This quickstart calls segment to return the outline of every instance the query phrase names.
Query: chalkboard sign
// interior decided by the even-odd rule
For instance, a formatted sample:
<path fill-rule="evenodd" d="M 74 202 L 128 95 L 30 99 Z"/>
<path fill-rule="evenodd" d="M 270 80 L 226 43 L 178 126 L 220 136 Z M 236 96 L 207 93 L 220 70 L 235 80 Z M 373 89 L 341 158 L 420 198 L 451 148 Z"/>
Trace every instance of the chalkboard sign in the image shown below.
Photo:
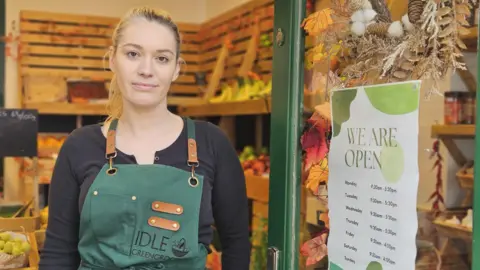
<path fill-rule="evenodd" d="M 0 158 L 5 157 L 33 157 L 37 156 L 38 117 L 38 110 L 14 109 L 4 109 L 0 108 Z"/>

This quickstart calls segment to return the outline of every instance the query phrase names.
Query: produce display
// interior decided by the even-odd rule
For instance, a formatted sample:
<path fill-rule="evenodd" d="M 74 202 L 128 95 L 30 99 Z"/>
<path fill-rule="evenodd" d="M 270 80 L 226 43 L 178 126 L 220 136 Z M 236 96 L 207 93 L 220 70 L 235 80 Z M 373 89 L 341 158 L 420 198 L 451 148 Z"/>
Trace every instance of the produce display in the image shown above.
<path fill-rule="evenodd" d="M 68 135 L 39 135 L 37 141 L 38 147 L 39 157 L 54 157 L 59 151 L 65 140 L 67 136 Z"/>
<path fill-rule="evenodd" d="M 245 146 L 241 153 L 239 154 L 239 158 L 246 175 L 268 176 L 270 172 L 270 158 L 268 154 L 268 149 L 264 147 L 257 154 L 253 146 Z"/>
<path fill-rule="evenodd" d="M 49 211 L 48 206 L 45 206 L 40 212 L 41 229 L 44 230 L 47 228 L 48 224 Z"/>
<path fill-rule="evenodd" d="M 27 238 L 24 234 L 7 231 L 0 232 L 0 269 L 15 269 L 22 268 L 28 265 L 28 256 L 31 249 L 31 246 Z"/>
<path fill-rule="evenodd" d="M 271 93 L 272 89 L 272 81 L 265 82 L 256 75 L 252 73 L 249 77 L 245 78 L 239 78 L 231 85 L 227 84 L 223 84 L 219 95 L 212 98 L 208 101 L 211 103 L 236 102 L 241 101 L 251 100 L 269 97 Z"/>
<path fill-rule="evenodd" d="M 19 234 L 15 234 L 11 232 L 2 232 L 4 233 L 0 233 L 0 253 L 4 253 L 10 255 L 16 256 L 27 253 L 29 252 L 31 247 L 26 238 L 16 237 Z"/>

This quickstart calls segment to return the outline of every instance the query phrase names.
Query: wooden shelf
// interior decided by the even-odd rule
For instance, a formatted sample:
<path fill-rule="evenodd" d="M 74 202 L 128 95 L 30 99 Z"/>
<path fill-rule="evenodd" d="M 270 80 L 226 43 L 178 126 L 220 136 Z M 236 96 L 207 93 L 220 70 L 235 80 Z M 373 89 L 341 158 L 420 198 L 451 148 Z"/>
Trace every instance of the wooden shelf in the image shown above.
<path fill-rule="evenodd" d="M 105 115 L 106 113 L 105 104 L 76 104 L 60 102 L 54 103 L 48 102 L 43 103 L 28 103 L 24 105 L 24 109 L 34 109 L 38 110 L 39 114 L 67 115 Z"/>
<path fill-rule="evenodd" d="M 252 100 L 237 102 L 211 103 L 195 105 L 187 106 L 179 106 L 178 111 L 179 114 L 185 116 L 224 116 L 245 115 L 268 114 L 270 113 L 271 105 L 270 106 L 271 100 L 269 99 L 261 100 Z"/>
<path fill-rule="evenodd" d="M 433 125 L 431 129 L 431 137 L 434 138 L 441 137 L 466 138 L 471 138 L 475 137 L 475 125 Z"/>
<path fill-rule="evenodd" d="M 106 104 L 102 103 L 75 103 L 75 104 L 63 102 L 45 102 L 41 103 L 27 103 L 22 107 L 28 109 L 35 109 L 39 111 L 39 114 L 68 115 L 106 115 Z M 198 104 L 203 104 L 203 100 L 198 97 L 168 97 L 168 105 L 172 106 L 176 106 L 180 105 L 185 106 L 190 106 Z"/>
<path fill-rule="evenodd" d="M 178 114 L 185 116 L 224 116 L 247 115 L 253 115 L 270 114 L 271 110 L 271 98 L 264 99 L 241 101 L 237 101 L 218 103 L 196 104 L 178 107 Z M 320 104 L 321 97 L 315 96 L 304 96 L 304 106 L 306 111 L 313 111 L 313 106 Z"/>
<path fill-rule="evenodd" d="M 431 129 L 431 137 L 440 139 L 448 150 L 452 157 L 459 167 L 463 166 L 467 161 L 466 157 L 463 154 L 454 141 L 454 139 L 471 139 L 475 138 L 475 125 L 433 125 Z"/>

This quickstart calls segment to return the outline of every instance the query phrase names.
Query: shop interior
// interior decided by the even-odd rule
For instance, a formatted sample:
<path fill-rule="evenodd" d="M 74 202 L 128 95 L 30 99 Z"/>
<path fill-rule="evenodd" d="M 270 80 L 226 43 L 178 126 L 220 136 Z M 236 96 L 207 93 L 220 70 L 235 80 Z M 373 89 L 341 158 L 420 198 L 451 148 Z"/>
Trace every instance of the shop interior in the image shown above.
<path fill-rule="evenodd" d="M 105 119 L 105 105 L 112 73 L 106 66 L 105 55 L 110 45 L 113 28 L 128 8 L 142 4 L 167 10 L 178 24 L 182 35 L 182 56 L 186 64 L 181 76 L 172 86 L 168 98 L 169 109 L 180 115 L 208 121 L 222 128 L 236 148 L 244 170 L 250 209 L 252 255 L 251 270 L 267 270 L 268 226 L 269 193 L 271 121 L 273 52 L 276 40 L 273 33 L 275 8 L 273 0 L 184 0 L 178 1 L 156 0 L 119 0 L 85 1 L 29 0 L 18 1 L 4 0 L 0 9 L 1 23 L 0 64 L 0 109 L 38 110 L 37 128 L 22 133 L 23 140 L 36 137 L 36 156 L 6 156 L 0 164 L 0 244 L 9 232 L 20 236 L 23 247 L 3 258 L 0 246 L 0 269 L 37 269 L 48 222 L 48 199 L 49 183 L 57 155 L 66 137 L 76 128 L 101 122 Z M 422 81 L 422 90 L 438 87 L 438 91 L 420 99 L 418 150 L 419 180 L 417 202 L 418 224 L 416 269 L 471 269 L 472 253 L 473 172 L 475 141 L 477 74 L 478 5 L 467 1 L 453 0 L 469 8 L 462 11 L 466 22 L 460 33 L 465 70 L 459 69 L 437 80 Z M 319 187 L 328 185 L 328 176 L 313 183 L 308 181 L 309 173 L 304 171 L 301 196 L 299 270 L 328 269 L 328 255 L 322 248 L 325 242 L 313 246 L 312 240 L 329 228 L 326 190 Z M 319 44 L 318 38 L 306 30 L 305 35 L 305 76 L 304 97 L 304 125 L 325 100 L 327 73 L 342 66 L 340 57 L 333 56 L 318 69 L 308 68 L 308 56 Z M 411 12 L 415 1 L 385 0 L 393 21 L 398 21 Z M 307 0 L 306 14 L 321 16 L 332 4 L 343 0 Z M 221 269 L 222 248 L 214 238 L 206 267 L 211 270 Z M 7 129 L 0 118 L 0 135 Z"/>

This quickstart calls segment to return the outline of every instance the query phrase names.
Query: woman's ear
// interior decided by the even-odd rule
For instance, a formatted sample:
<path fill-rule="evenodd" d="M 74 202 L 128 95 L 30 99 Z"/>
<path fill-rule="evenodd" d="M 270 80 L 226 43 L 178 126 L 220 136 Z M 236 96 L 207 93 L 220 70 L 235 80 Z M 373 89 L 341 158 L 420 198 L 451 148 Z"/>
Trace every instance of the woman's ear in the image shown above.
<path fill-rule="evenodd" d="M 182 65 L 186 62 L 182 59 L 184 58 L 179 57 L 177 61 L 177 63 L 174 74 L 172 81 L 176 81 L 176 80 L 179 76 L 181 69 Z"/>
<path fill-rule="evenodd" d="M 108 52 L 109 62 L 109 69 L 113 72 L 115 72 L 115 68 L 113 67 L 115 67 L 114 58 L 114 51 L 113 47 L 110 47 Z"/>

